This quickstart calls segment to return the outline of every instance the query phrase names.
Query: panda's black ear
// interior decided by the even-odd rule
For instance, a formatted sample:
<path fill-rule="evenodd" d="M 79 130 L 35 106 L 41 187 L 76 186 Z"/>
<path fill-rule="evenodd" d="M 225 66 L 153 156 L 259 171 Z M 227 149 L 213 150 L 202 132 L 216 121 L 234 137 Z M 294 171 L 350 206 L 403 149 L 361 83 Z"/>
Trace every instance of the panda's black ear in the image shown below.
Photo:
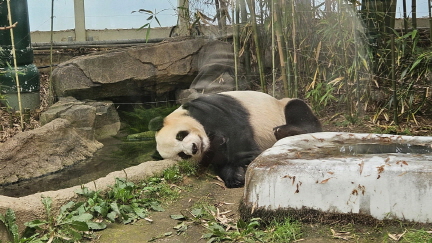
<path fill-rule="evenodd" d="M 149 130 L 152 131 L 159 131 L 163 126 L 163 117 L 159 116 L 160 117 L 156 117 L 150 120 L 148 127 Z"/>

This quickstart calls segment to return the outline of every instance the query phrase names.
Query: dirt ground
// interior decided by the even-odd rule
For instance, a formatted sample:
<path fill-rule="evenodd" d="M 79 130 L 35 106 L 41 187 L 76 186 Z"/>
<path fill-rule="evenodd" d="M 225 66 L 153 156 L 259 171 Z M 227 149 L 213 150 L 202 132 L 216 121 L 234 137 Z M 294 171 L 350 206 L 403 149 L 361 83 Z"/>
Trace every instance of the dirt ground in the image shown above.
<path fill-rule="evenodd" d="M 196 224 L 190 221 L 185 221 L 188 228 L 183 232 L 179 233 L 174 227 L 178 226 L 181 222 L 170 217 L 172 215 L 177 215 L 181 214 L 190 217 L 191 210 L 196 203 L 204 202 L 216 206 L 223 215 L 232 222 L 237 222 L 240 216 L 238 210 L 239 204 L 243 195 L 243 188 L 227 189 L 222 186 L 222 183 L 214 179 L 208 177 L 206 178 L 190 178 L 185 182 L 187 190 L 183 191 L 180 199 L 172 203 L 163 206 L 165 212 L 152 212 L 148 218 L 152 221 L 140 220 L 132 224 L 124 225 L 118 223 L 109 225 L 107 229 L 96 233 L 92 243 L 121 243 L 126 242 L 130 243 L 153 242 L 181 242 L 188 243 L 192 242 L 203 243 L 209 241 L 201 237 L 210 231 L 205 228 L 203 224 Z M 376 224 L 370 225 L 364 224 L 344 223 L 333 222 L 329 223 L 302 223 L 302 236 L 298 241 L 306 243 L 347 242 L 397 242 L 390 238 L 389 234 L 395 237 L 405 231 L 406 225 L 396 222 L 389 225 L 383 224 Z M 426 228 L 421 225 L 410 225 L 409 228 L 411 227 L 428 230 L 432 230 L 432 227 Z"/>
<path fill-rule="evenodd" d="M 187 182 L 188 190 L 183 192 L 181 199 L 173 203 L 164 206 L 165 212 L 152 212 L 150 218 L 152 222 L 141 220 L 131 225 L 113 224 L 109 225 L 108 228 L 100 232 L 96 233 L 96 238 L 92 243 L 119 243 L 128 242 L 132 243 L 145 242 L 182 242 L 187 243 L 191 242 L 204 243 L 208 240 L 201 237 L 209 232 L 202 224 L 187 223 L 188 229 L 184 232 L 178 234 L 176 229 L 173 228 L 182 222 L 173 219 L 169 216 L 182 214 L 186 216 L 190 214 L 190 211 L 194 204 L 202 202 L 206 202 L 217 207 L 226 217 L 235 222 L 239 219 L 238 207 L 243 194 L 243 188 L 227 189 L 223 187 L 219 181 L 209 178 L 190 178 Z M 318 242 L 342 242 L 347 240 L 338 239 L 334 239 L 330 230 L 329 226 L 321 225 L 306 225 L 304 230 L 308 237 L 302 238 L 301 242 L 311 243 Z"/>
<path fill-rule="evenodd" d="M 218 207 L 221 212 L 227 212 L 226 216 L 233 220 L 239 219 L 238 210 L 238 206 L 243 193 L 243 188 L 227 189 L 223 187 L 221 182 L 210 178 L 188 178 L 185 183 L 186 190 L 182 192 L 181 198 L 177 201 L 164 206 L 165 212 L 152 212 L 149 218 L 154 222 L 142 220 L 130 225 L 112 224 L 106 229 L 98 233 L 98 239 L 94 241 L 102 243 L 145 242 L 155 239 L 154 242 L 207 242 L 207 240 L 201 238 L 203 234 L 207 232 L 201 224 L 187 223 L 188 229 L 179 235 L 174 227 L 182 221 L 172 219 L 170 216 L 182 214 L 187 217 L 190 217 L 190 211 L 194 204 L 205 202 Z M 171 232 L 170 236 L 162 236 Z"/>

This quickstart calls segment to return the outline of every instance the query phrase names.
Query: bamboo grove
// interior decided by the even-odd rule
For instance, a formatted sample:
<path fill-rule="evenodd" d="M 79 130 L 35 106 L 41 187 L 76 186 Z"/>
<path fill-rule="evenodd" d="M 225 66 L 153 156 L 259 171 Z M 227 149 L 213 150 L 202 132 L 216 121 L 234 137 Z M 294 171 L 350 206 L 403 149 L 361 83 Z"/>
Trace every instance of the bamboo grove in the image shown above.
<path fill-rule="evenodd" d="M 236 55 L 236 72 L 240 86 L 241 80 L 256 81 L 248 84 L 279 97 L 300 97 L 308 100 L 316 112 L 323 115 L 331 108 L 344 113 L 348 120 L 354 121 L 366 111 L 375 111 L 374 122 L 383 119 L 396 124 L 402 118 L 415 120 L 415 115 L 431 114 L 430 87 L 432 81 L 431 72 L 432 51 L 427 30 L 418 30 L 415 17 L 409 20 L 404 11 L 403 28 L 395 29 L 395 1 L 364 0 L 360 1 L 326 0 L 263 0 L 259 1 L 249 0 L 216 0 L 207 3 L 216 5 L 217 13 L 215 19 L 231 22 L 233 27 L 234 48 Z"/>

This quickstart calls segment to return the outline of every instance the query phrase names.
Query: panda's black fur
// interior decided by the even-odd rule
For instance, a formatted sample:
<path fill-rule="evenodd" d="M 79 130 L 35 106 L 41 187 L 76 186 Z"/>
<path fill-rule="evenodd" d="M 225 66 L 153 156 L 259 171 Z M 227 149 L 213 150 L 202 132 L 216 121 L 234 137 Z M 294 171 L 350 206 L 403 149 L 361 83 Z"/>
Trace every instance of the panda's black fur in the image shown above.
<path fill-rule="evenodd" d="M 318 132 L 322 130 L 321 124 L 318 119 L 313 113 L 309 106 L 301 100 L 297 99 L 293 99 L 286 104 L 285 108 L 285 112 L 286 124 L 281 126 L 276 127 L 273 129 L 276 139 L 279 140 L 286 137 L 291 136 L 308 133 Z"/>
<path fill-rule="evenodd" d="M 215 171 L 225 183 L 227 187 L 239 187 L 243 186 L 244 180 L 245 166 L 249 164 L 253 159 L 259 155 L 261 151 L 253 138 L 254 134 L 249 119 L 249 114 L 239 101 L 227 95 L 219 94 L 208 96 L 204 96 L 194 100 L 184 105 L 183 108 L 189 111 L 190 115 L 203 125 L 210 140 L 210 148 L 205 155 L 201 163 L 213 165 Z"/>
<path fill-rule="evenodd" d="M 250 91 L 233 91 L 224 93 L 202 96 L 183 105 L 164 119 L 160 129 L 156 134 L 157 147 L 162 157 L 178 160 L 191 158 L 203 165 L 211 165 L 224 182 L 227 187 L 243 187 L 247 165 L 264 150 L 272 146 L 277 140 L 283 137 L 304 133 L 317 132 L 322 130 L 320 122 L 313 114 L 309 107 L 302 101 L 298 99 L 287 99 L 278 100 L 266 94 Z"/>

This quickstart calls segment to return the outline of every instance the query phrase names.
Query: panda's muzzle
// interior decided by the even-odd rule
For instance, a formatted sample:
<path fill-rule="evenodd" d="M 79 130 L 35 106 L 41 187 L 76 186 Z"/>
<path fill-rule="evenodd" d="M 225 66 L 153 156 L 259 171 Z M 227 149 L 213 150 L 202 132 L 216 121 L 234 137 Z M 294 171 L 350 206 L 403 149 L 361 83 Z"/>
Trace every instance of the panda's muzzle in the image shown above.
<path fill-rule="evenodd" d="M 192 154 L 194 154 L 194 155 L 198 152 L 198 148 L 196 144 L 194 142 L 192 145 Z"/>

